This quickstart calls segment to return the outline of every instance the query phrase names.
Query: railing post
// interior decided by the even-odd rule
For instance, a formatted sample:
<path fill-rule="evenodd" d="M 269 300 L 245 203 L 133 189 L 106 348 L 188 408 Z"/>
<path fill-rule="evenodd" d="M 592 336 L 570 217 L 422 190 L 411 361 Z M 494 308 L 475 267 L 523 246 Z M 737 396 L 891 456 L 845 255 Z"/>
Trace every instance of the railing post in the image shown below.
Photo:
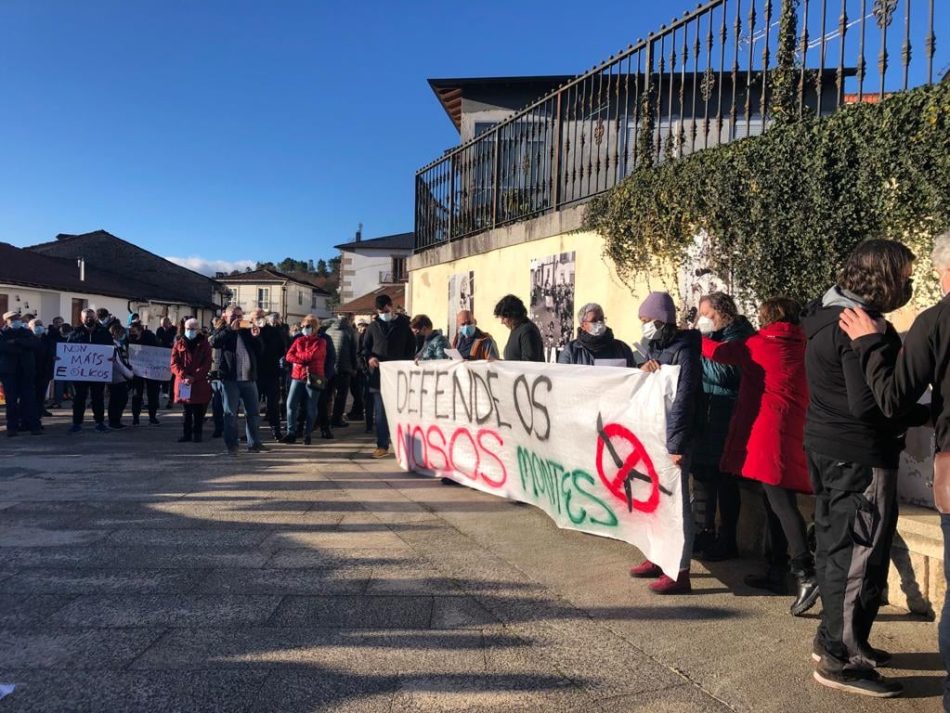
<path fill-rule="evenodd" d="M 552 168 L 551 173 L 553 185 L 552 186 L 552 209 L 556 209 L 560 205 L 561 181 L 561 127 L 562 97 L 563 93 L 559 87 L 556 99 L 553 136 L 552 135 L 553 145 Z"/>
<path fill-rule="evenodd" d="M 499 183 L 498 179 L 499 173 L 499 156 L 501 136 L 501 132 L 500 128 L 495 128 L 491 130 L 495 133 L 493 145 L 492 174 L 492 228 L 495 228 L 497 224 L 498 202 L 498 195 Z"/>
<path fill-rule="evenodd" d="M 797 7 L 800 0 L 782 0 L 779 23 L 775 76 L 772 82 L 772 105 L 770 109 L 773 121 L 778 124 L 788 123 L 798 118 L 795 105 L 796 95 L 795 56 L 796 51 L 798 18 Z"/>
<path fill-rule="evenodd" d="M 455 195 L 455 154 L 450 159 L 448 167 L 449 171 L 448 182 L 449 199 L 448 222 L 448 243 L 453 239 L 454 219 Z"/>

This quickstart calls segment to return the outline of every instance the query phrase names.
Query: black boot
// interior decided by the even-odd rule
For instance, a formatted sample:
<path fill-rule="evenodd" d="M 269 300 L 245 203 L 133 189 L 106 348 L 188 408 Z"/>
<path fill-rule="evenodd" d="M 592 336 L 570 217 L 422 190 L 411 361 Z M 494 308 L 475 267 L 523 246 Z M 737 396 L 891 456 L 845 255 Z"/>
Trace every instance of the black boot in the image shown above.
<path fill-rule="evenodd" d="M 709 562 L 717 562 L 735 559 L 739 557 L 735 536 L 725 532 L 721 532 L 719 536 L 713 544 L 705 548 L 705 553 L 702 559 Z"/>
<path fill-rule="evenodd" d="M 770 563 L 766 572 L 762 575 L 749 575 L 745 577 L 744 581 L 746 585 L 753 588 L 766 590 L 776 594 L 783 595 L 788 594 L 788 587 L 787 570 L 784 565 L 776 563 Z"/>
<path fill-rule="evenodd" d="M 198 443 L 203 442 L 203 419 L 197 421 L 194 427 L 193 434 L 193 442 Z"/>
<path fill-rule="evenodd" d="M 793 560 L 791 566 L 791 571 L 796 580 L 796 597 L 790 608 L 791 615 L 798 617 L 802 616 L 817 603 L 819 596 L 819 585 L 815 574 L 813 558 L 810 553 L 804 557 Z"/>
<path fill-rule="evenodd" d="M 706 551 L 713 546 L 716 538 L 714 529 L 703 529 L 695 532 L 693 543 L 693 556 L 698 559 L 703 559 Z"/>
<path fill-rule="evenodd" d="M 327 427 L 321 427 L 321 438 L 329 440 L 334 438 L 332 431 Z"/>

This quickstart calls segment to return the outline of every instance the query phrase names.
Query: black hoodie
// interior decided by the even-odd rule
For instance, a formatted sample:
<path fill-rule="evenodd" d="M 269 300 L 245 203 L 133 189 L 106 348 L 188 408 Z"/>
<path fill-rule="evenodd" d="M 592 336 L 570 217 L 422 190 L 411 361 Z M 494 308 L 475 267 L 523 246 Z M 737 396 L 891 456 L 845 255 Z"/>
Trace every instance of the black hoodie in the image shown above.
<path fill-rule="evenodd" d="M 881 411 L 867 382 L 858 353 L 853 350 L 850 339 L 838 326 L 840 314 L 849 304 L 849 296 L 838 293 L 836 299 L 830 290 L 823 300 L 817 300 L 809 305 L 802 322 L 808 340 L 805 358 L 809 392 L 809 400 L 804 441 L 806 450 L 828 457 L 878 468 L 894 469 L 898 467 L 900 454 L 904 447 L 904 434 L 909 426 L 922 424 L 926 419 L 926 409 L 915 409 L 901 418 L 889 419 Z M 882 340 L 899 350 L 902 340 L 889 322 Z M 874 318 L 881 315 L 868 311 Z"/>

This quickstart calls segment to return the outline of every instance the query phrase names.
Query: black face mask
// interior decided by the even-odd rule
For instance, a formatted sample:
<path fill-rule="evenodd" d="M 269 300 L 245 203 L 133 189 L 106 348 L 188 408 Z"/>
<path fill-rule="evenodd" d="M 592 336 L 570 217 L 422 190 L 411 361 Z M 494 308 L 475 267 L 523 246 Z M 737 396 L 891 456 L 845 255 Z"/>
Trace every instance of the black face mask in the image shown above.
<path fill-rule="evenodd" d="M 909 278 L 904 284 L 901 296 L 898 299 L 897 304 L 893 305 L 889 311 L 893 311 L 899 309 L 907 304 L 911 299 L 913 295 L 913 279 Z"/>
<path fill-rule="evenodd" d="M 91 320 L 86 320 L 84 321 L 84 325 L 89 329 L 94 329 L 97 324 L 97 321 L 93 319 L 89 319 Z"/>

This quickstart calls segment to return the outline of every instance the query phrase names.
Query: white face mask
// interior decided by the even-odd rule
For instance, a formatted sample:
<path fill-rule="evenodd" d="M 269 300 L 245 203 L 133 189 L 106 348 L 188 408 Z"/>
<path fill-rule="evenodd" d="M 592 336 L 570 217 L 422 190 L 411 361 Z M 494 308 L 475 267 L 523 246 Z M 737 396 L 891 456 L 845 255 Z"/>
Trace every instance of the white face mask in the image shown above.
<path fill-rule="evenodd" d="M 598 321 L 589 323 L 588 333 L 592 336 L 597 337 L 603 335 L 606 331 L 606 325 L 604 321 Z"/>
<path fill-rule="evenodd" d="M 384 322 L 391 322 L 395 315 L 391 312 L 383 312 L 379 314 L 379 319 Z"/>
<path fill-rule="evenodd" d="M 649 341 L 653 340 L 656 335 L 658 330 L 655 322 L 651 322 L 643 323 L 642 332 L 645 341 L 649 342 Z"/>
<path fill-rule="evenodd" d="M 264 327 L 266 324 L 266 320 L 263 318 L 256 320 L 257 327 Z"/>
<path fill-rule="evenodd" d="M 305 327 L 301 329 L 301 333 L 305 336 L 310 336 L 313 332 L 313 328 L 311 327 Z"/>
<path fill-rule="evenodd" d="M 715 324 L 711 318 L 704 316 L 700 316 L 696 325 L 697 329 L 704 335 L 709 335 L 716 331 Z"/>

